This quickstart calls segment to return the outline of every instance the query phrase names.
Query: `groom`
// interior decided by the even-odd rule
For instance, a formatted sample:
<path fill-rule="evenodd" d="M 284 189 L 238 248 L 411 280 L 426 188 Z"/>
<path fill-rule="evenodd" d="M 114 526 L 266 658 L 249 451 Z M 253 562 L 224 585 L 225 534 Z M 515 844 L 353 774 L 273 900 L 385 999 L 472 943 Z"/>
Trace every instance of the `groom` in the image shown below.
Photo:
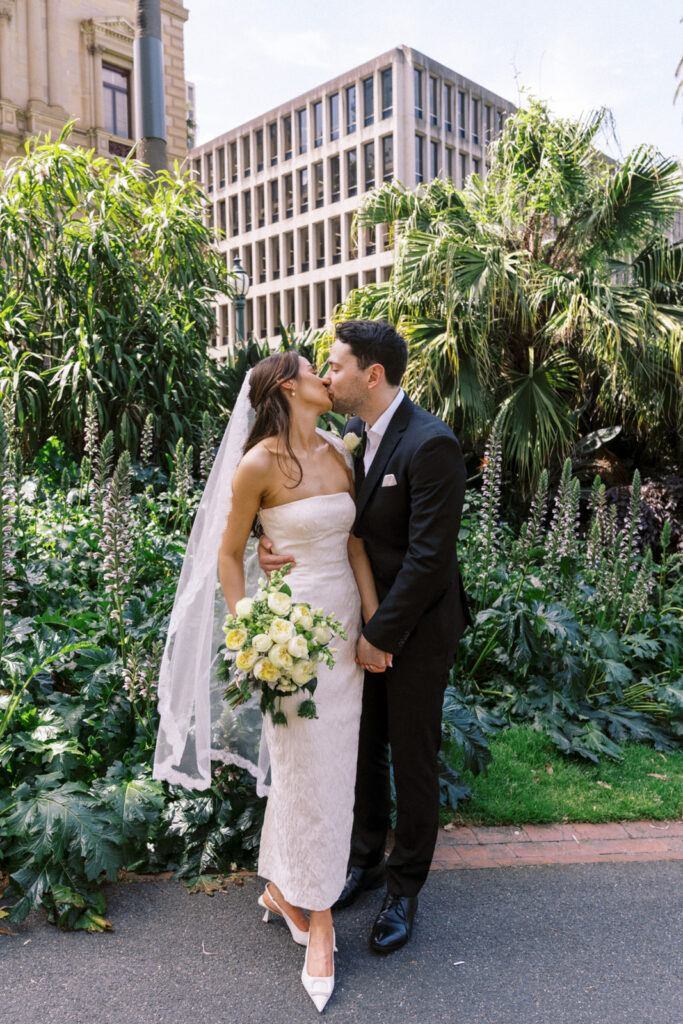
<path fill-rule="evenodd" d="M 407 363 L 407 344 L 388 322 L 356 320 L 338 324 L 325 379 L 336 413 L 355 413 L 344 431 L 361 439 L 355 453 L 356 511 L 354 533 L 364 540 L 375 578 L 380 605 L 374 615 L 363 627 L 356 658 L 366 669 L 361 720 L 353 829 L 348 877 L 336 908 L 348 906 L 364 891 L 387 883 L 387 895 L 371 932 L 370 949 L 381 954 L 399 949 L 411 936 L 418 894 L 429 872 L 438 830 L 439 798 L 438 757 L 443 696 L 458 639 L 470 621 L 458 565 L 456 547 L 465 487 L 465 469 L 460 446 L 445 423 L 413 404 L 399 386 Z M 393 848 L 385 864 L 385 846 L 391 811 L 389 746 L 394 770 L 397 816 Z M 264 552 L 267 540 L 260 553 L 262 567 L 269 572 L 287 560 Z"/>

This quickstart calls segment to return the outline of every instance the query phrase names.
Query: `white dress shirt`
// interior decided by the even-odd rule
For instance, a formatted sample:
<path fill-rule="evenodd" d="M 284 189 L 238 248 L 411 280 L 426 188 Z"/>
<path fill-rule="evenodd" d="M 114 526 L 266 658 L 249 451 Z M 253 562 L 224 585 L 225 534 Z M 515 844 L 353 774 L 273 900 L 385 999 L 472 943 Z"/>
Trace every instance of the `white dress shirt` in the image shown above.
<path fill-rule="evenodd" d="M 405 393 L 401 387 L 398 392 L 393 401 L 374 423 L 372 427 L 366 426 L 366 432 L 367 438 L 364 456 L 364 465 L 365 475 L 367 475 L 374 457 L 391 420 L 399 406 L 403 398 Z"/>

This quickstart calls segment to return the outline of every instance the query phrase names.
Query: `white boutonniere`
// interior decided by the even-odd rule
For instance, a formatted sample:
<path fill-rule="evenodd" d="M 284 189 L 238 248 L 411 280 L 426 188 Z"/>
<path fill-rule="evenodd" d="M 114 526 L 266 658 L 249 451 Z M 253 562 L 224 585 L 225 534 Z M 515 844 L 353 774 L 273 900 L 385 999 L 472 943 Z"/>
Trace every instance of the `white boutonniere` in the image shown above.
<path fill-rule="evenodd" d="M 355 458 L 360 456 L 362 445 L 362 437 L 351 431 L 346 433 L 343 438 L 344 445 L 348 452 Z"/>

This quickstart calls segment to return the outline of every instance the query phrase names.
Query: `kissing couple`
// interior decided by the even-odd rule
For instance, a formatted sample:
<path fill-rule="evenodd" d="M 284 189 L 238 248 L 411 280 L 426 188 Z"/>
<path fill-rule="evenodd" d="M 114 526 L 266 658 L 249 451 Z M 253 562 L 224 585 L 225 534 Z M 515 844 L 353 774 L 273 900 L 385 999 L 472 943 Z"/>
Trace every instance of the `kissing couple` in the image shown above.
<path fill-rule="evenodd" d="M 160 721 L 154 777 L 198 789 L 210 786 L 212 759 L 249 767 L 268 796 L 257 871 L 267 882 L 258 902 L 265 914 L 283 919 L 296 943 L 306 947 L 301 982 L 320 1012 L 333 992 L 335 940 L 332 911 L 351 905 L 363 891 L 386 886 L 386 894 L 370 933 L 370 949 L 377 954 L 390 954 L 410 940 L 420 891 L 429 871 L 438 831 L 439 794 L 438 757 L 443 696 L 458 639 L 470 621 L 456 551 L 466 475 L 459 443 L 446 424 L 412 403 L 400 386 L 407 363 L 407 343 L 388 322 L 354 320 L 339 324 L 322 380 L 304 357 L 292 351 L 270 355 L 252 368 L 243 386 L 205 488 L 186 551 L 171 618 L 160 676 Z M 321 607 L 341 621 L 348 639 L 338 640 L 334 668 L 319 664 L 315 691 L 318 719 L 296 717 L 297 693 L 282 699 L 289 725 L 275 725 L 253 705 L 228 711 L 215 682 L 215 654 L 226 603 L 232 614 L 250 586 L 246 546 L 256 523 L 260 536 L 258 558 L 266 573 L 291 565 L 286 579 L 294 600 Z M 351 415 L 342 438 L 317 427 L 318 417 L 330 410 Z M 384 859 L 391 808 L 389 748 L 393 767 L 397 810 L 393 849 Z M 250 745 L 255 735 L 261 741 L 257 757 Z"/>

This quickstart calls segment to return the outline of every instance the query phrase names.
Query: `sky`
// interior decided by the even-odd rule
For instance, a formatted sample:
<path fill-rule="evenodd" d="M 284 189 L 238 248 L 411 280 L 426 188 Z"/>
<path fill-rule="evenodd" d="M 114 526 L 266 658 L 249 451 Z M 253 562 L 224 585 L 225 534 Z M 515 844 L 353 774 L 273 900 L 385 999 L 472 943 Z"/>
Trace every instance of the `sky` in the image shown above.
<path fill-rule="evenodd" d="M 683 52 L 683 4 L 678 0 L 446 0 L 348 0 L 335 4 L 318 0 L 247 0 L 239 4 L 220 0 L 184 0 L 190 14 L 185 26 L 185 74 L 196 86 L 198 144 L 206 141 L 400 44 L 411 46 L 518 105 L 523 90 L 546 100 L 558 116 L 577 117 L 603 105 L 614 114 L 615 135 L 601 139 L 599 146 L 617 159 L 642 143 L 650 143 L 667 155 L 683 157 L 683 93 L 675 106 L 676 69 Z"/>

